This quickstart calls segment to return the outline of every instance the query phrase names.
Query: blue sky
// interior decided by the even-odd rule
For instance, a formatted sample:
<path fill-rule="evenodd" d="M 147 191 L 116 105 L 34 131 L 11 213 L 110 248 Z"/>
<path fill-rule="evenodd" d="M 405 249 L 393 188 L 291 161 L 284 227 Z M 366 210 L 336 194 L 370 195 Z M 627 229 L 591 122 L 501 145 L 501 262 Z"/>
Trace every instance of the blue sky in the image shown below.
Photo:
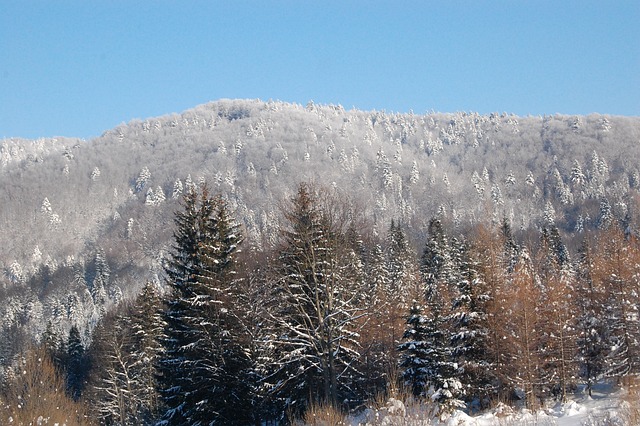
<path fill-rule="evenodd" d="M 301 103 L 341 104 L 346 108 L 424 113 L 430 111 L 508 112 L 522 115 L 599 113 L 640 116 L 640 1 L 548 1 L 544 0 L 466 1 L 174 1 L 152 0 L 57 1 L 0 0 L 0 138 L 65 136 L 91 138 L 123 122 L 181 111 L 219 98 L 259 98 Z"/>

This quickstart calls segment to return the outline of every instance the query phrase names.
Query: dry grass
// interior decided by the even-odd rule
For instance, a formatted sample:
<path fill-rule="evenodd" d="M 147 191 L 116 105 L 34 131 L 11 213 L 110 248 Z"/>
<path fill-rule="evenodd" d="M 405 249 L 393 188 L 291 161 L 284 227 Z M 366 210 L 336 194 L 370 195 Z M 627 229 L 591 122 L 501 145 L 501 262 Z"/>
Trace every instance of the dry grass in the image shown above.
<path fill-rule="evenodd" d="M 640 379 L 636 377 L 629 379 L 626 387 L 627 393 L 623 399 L 620 406 L 620 415 L 628 425 L 640 425 Z"/>
<path fill-rule="evenodd" d="M 423 399 L 416 398 L 408 391 L 400 386 L 395 386 L 390 388 L 388 393 L 378 395 L 369 405 L 369 408 L 365 414 L 364 419 L 364 424 L 371 426 L 383 425 L 388 426 L 423 426 L 431 424 L 430 419 L 434 417 L 435 411 L 435 407 Z"/>
<path fill-rule="evenodd" d="M 308 407 L 302 418 L 293 422 L 294 425 L 299 426 L 307 425 L 310 426 L 341 426 L 348 425 L 345 414 L 339 409 L 329 404 L 317 403 Z"/>

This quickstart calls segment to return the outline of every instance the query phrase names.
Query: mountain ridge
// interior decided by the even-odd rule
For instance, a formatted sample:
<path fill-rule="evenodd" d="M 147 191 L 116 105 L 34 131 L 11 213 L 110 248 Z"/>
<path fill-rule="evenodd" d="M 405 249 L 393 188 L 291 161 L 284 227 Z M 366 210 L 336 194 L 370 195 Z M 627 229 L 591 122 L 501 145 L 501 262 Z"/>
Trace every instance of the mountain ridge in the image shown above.
<path fill-rule="evenodd" d="M 191 161 L 183 162 L 176 156 L 165 168 L 160 162 L 152 167 L 152 174 L 166 193 L 175 179 L 185 179 L 188 174 L 220 183 L 222 164 L 215 156 L 233 155 L 232 161 L 224 161 L 224 179 L 227 183 L 241 175 L 264 185 L 281 173 L 286 173 L 288 158 L 301 163 L 313 152 L 321 166 L 341 169 L 353 177 L 376 168 L 372 158 L 358 158 L 364 148 L 387 157 L 374 160 L 390 163 L 397 178 L 407 179 L 411 171 L 408 161 L 416 161 L 421 166 L 427 161 L 437 171 L 439 162 L 443 171 L 430 173 L 429 178 L 436 191 L 443 191 L 435 181 L 454 179 L 452 172 L 470 179 L 469 167 L 480 174 L 485 166 L 497 178 L 506 178 L 507 169 L 540 168 L 556 155 L 570 156 L 585 164 L 593 150 L 601 154 L 607 151 L 606 140 L 612 123 L 635 123 L 623 126 L 623 130 L 631 128 L 635 134 L 623 140 L 622 147 L 612 147 L 630 153 L 637 141 L 639 120 L 627 117 L 595 115 L 577 116 L 519 117 L 507 114 L 483 116 L 472 113 L 395 114 L 373 111 L 346 110 L 339 106 L 320 106 L 310 103 L 305 107 L 297 104 L 243 100 L 221 100 L 194 107 L 179 114 L 172 114 L 145 120 L 134 120 L 104 132 L 102 136 L 88 141 L 62 138 L 33 141 L 2 140 L 2 180 L 15 169 L 27 168 L 28 163 L 42 164 L 48 163 L 65 173 L 65 163 L 70 169 L 75 160 L 74 151 L 93 151 L 98 158 L 82 158 L 87 164 L 78 164 L 88 181 L 96 182 L 109 172 L 109 161 L 118 161 L 120 168 L 124 168 L 130 185 L 145 165 L 145 156 L 166 156 L 170 144 L 173 151 L 185 150 L 208 159 L 217 166 L 200 164 L 201 170 L 188 171 Z M 484 157 L 492 148 L 510 157 L 494 166 Z M 514 156 L 526 137 L 534 146 L 525 160 Z M 112 187 L 120 192 L 115 198 L 119 204 L 126 203 L 127 186 L 120 182 Z M 529 129 L 520 130 L 524 126 L 539 126 L 540 136 L 536 142 Z M 612 160 L 618 168 L 629 167 L 622 156 L 614 156 Z M 303 174 L 300 179 L 327 178 L 316 170 L 315 174 Z M 569 165 L 559 161 L 559 171 L 567 176 Z M 574 140 L 563 144 L 566 134 L 558 134 L 562 130 L 569 132 Z M 429 174 L 428 166 L 419 168 L 423 175 Z M 585 123 L 592 133 L 583 137 Z M 40 202 L 47 197 L 46 190 L 41 190 Z M 47 196 L 55 207 L 56 195 Z M 520 173 L 516 180 L 523 181 L 527 176 Z M 270 161 L 258 163 L 261 155 Z M 21 178 L 34 173 L 17 173 Z M 281 122 L 285 110 L 288 122 Z M 393 182 L 386 181 L 387 188 L 393 186 Z M 61 152 L 63 158 L 52 158 Z M 97 166 L 100 176 L 94 173 Z M 546 151 L 548 155 L 538 158 Z"/>

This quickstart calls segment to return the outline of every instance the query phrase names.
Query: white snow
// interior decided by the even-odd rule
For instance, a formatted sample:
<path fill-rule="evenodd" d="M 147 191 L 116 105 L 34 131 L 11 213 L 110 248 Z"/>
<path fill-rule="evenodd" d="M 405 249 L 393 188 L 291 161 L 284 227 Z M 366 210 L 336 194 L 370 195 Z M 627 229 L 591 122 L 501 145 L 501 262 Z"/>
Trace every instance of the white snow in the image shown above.
<path fill-rule="evenodd" d="M 368 426 L 387 425 L 428 426 L 518 426 L 522 425 L 561 426 L 628 426 L 624 416 L 626 405 L 624 401 L 625 391 L 615 389 L 610 385 L 600 384 L 593 392 L 591 397 L 581 391 L 571 395 L 571 399 L 564 403 L 557 403 L 534 412 L 525 409 L 515 410 L 503 404 L 499 404 L 493 409 L 487 412 L 472 416 L 460 411 L 454 412 L 452 416 L 444 421 L 439 421 L 428 415 L 433 412 L 424 406 L 420 407 L 409 403 L 406 407 L 403 402 L 391 397 L 386 406 L 376 410 L 369 409 L 362 415 L 349 419 L 348 424 L 353 426 L 360 425 Z"/>

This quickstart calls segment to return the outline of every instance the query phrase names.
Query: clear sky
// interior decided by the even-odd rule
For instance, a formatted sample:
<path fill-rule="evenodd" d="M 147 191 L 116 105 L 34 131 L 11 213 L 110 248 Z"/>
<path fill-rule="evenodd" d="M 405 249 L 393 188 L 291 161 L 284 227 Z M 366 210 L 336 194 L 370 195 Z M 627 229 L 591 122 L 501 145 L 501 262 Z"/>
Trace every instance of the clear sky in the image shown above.
<path fill-rule="evenodd" d="M 273 1 L 55 0 L 0 0 L 0 138 L 65 136 L 91 138 L 123 122 L 181 111 L 219 98 L 259 98 L 301 103 L 341 104 L 346 108 L 403 112 L 504 111 L 521 115 L 601 113 L 640 116 L 640 1 L 591 0 L 417 1 Z"/>

